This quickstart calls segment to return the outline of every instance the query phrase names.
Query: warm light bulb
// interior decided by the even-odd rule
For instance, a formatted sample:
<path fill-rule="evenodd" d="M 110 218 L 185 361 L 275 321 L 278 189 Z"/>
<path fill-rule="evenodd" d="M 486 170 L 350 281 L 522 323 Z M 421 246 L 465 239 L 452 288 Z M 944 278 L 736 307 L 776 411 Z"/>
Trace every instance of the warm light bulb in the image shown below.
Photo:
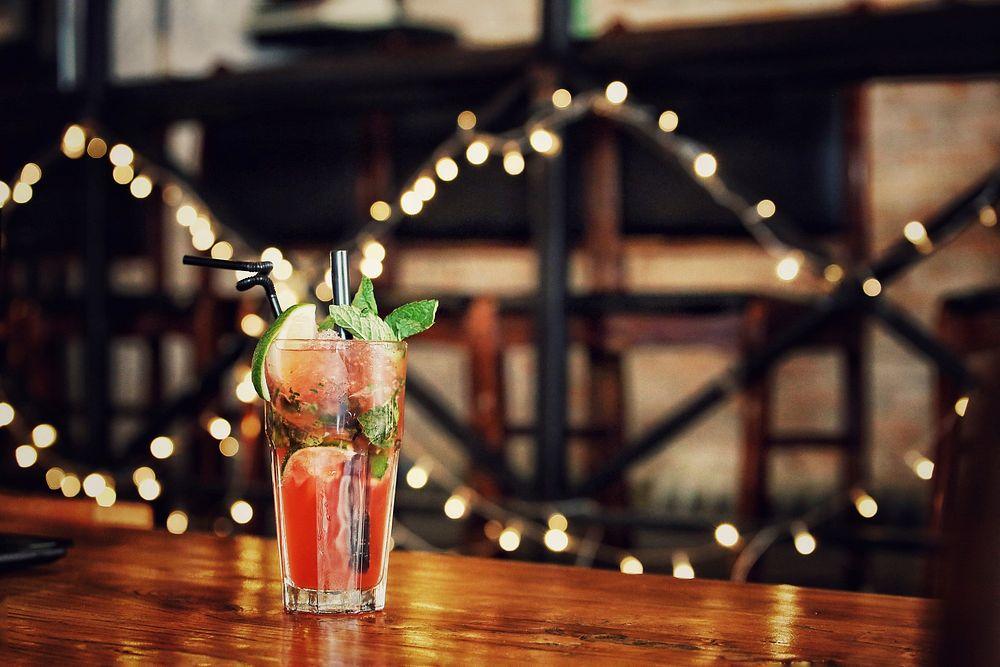
<path fill-rule="evenodd" d="M 226 457 L 233 457 L 237 455 L 239 451 L 239 443 L 237 439 L 230 436 L 221 440 L 219 444 L 219 449 L 221 454 Z"/>
<path fill-rule="evenodd" d="M 511 175 L 519 175 L 524 171 L 525 165 L 525 160 L 522 154 L 517 150 L 512 150 L 505 153 L 503 157 L 503 167 L 506 172 Z"/>
<path fill-rule="evenodd" d="M 241 382 L 236 385 L 235 394 L 238 400 L 247 404 L 255 402 L 257 398 L 256 391 L 252 383 L 246 382 Z"/>
<path fill-rule="evenodd" d="M 110 507 L 114 505 L 116 501 L 116 492 L 113 488 L 106 486 L 96 495 L 95 499 L 98 505 L 102 507 Z"/>
<path fill-rule="evenodd" d="M 978 217 L 981 224 L 986 227 L 993 227 L 997 225 L 998 219 L 996 208 L 990 205 L 986 205 L 980 208 Z M 0 201 L 2 201 L 2 197 L 0 197 Z"/>
<path fill-rule="evenodd" d="M 150 442 L 150 451 L 153 456 L 158 459 L 166 459 L 172 455 L 175 447 L 172 439 L 166 436 L 157 436 Z"/>
<path fill-rule="evenodd" d="M 877 278 L 871 277 L 863 281 L 862 288 L 863 293 L 870 297 L 876 297 L 882 292 L 882 286 L 880 282 Z"/>
<path fill-rule="evenodd" d="M 378 241 L 373 240 L 366 243 L 363 247 L 362 252 L 363 256 L 379 262 L 383 261 L 386 255 L 385 247 Z"/>
<path fill-rule="evenodd" d="M 842 268 L 837 264 L 830 264 L 824 268 L 824 277 L 828 282 L 837 283 L 843 279 L 844 273 Z"/>
<path fill-rule="evenodd" d="M 502 550 L 509 552 L 513 552 L 519 547 L 521 540 L 521 534 L 515 527 L 506 527 L 501 533 L 498 539 L 498 544 Z"/>
<path fill-rule="evenodd" d="M 915 220 L 909 222 L 904 226 L 903 233 L 904 236 L 907 240 L 916 245 L 922 244 L 928 240 L 927 232 L 925 226 L 920 222 Z"/>
<path fill-rule="evenodd" d="M 229 421 L 221 417 L 215 417 L 209 421 L 207 429 L 212 436 L 213 437 L 218 440 L 222 440 L 230 435 L 232 431 L 232 427 Z"/>
<path fill-rule="evenodd" d="M 31 186 L 23 182 L 16 182 L 12 190 L 11 199 L 18 204 L 25 204 L 33 197 L 33 190 Z"/>
<path fill-rule="evenodd" d="M 130 184 L 130 191 L 133 196 L 138 199 L 143 199 L 147 197 L 152 193 L 153 185 L 151 179 L 143 174 L 133 179 Z"/>
<path fill-rule="evenodd" d="M 283 257 L 274 264 L 271 274 L 275 280 L 288 280 L 293 275 L 293 266 L 289 260 Z"/>
<path fill-rule="evenodd" d="M 572 94 L 566 88 L 559 88 L 553 92 L 551 97 L 552 103 L 556 108 L 563 109 L 568 107 L 572 102 Z"/>
<path fill-rule="evenodd" d="M 239 524 L 247 524 L 252 520 L 254 511 L 252 506 L 246 500 L 237 500 L 231 505 L 230 514 L 233 520 L 234 521 Z"/>
<path fill-rule="evenodd" d="M 0 209 L 4 205 L 10 196 L 11 192 L 10 188 L 5 181 L 0 180 Z"/>
<path fill-rule="evenodd" d="M 799 274 L 801 266 L 801 262 L 799 258 L 793 255 L 789 255 L 781 259 L 777 264 L 775 270 L 778 278 L 786 282 L 794 280 Z"/>
<path fill-rule="evenodd" d="M 406 482 L 412 489 L 420 489 L 424 487 L 429 480 L 429 474 L 427 470 L 420 465 L 415 464 L 407 471 L 406 478 Z"/>
<path fill-rule="evenodd" d="M 553 134 L 547 130 L 542 128 L 537 128 L 530 133 L 529 138 L 529 143 L 534 150 L 540 153 L 546 154 L 552 152 L 555 146 L 555 138 Z"/>
<path fill-rule="evenodd" d="M 795 522 L 792 526 L 792 530 L 794 545 L 797 552 L 802 555 L 810 555 L 817 549 L 817 542 L 815 538 L 801 522 Z"/>
<path fill-rule="evenodd" d="M 458 127 L 464 130 L 471 130 L 476 126 L 477 120 L 476 114 L 470 110 L 464 110 L 458 115 L 456 120 Z"/>
<path fill-rule="evenodd" d="M 625 574 L 635 575 L 639 575 L 643 573 L 643 565 L 635 556 L 627 555 L 620 560 L 619 567 L 621 572 Z"/>
<path fill-rule="evenodd" d="M 132 477 L 134 484 L 138 486 L 143 480 L 150 479 L 155 479 L 156 475 L 152 468 L 145 466 L 140 466 L 134 470 Z"/>
<path fill-rule="evenodd" d="M 448 518 L 456 520 L 464 517 L 467 511 L 467 501 L 461 496 L 457 494 L 454 494 L 448 498 L 444 505 L 444 513 Z"/>
<path fill-rule="evenodd" d="M 45 448 L 50 446 L 56 442 L 57 436 L 57 431 L 51 424 L 38 424 L 32 431 L 32 440 L 35 446 L 39 448 Z"/>
<path fill-rule="evenodd" d="M 62 480 L 65 476 L 65 472 L 59 467 L 52 467 L 47 470 L 45 476 L 46 484 L 50 490 L 59 490 Z"/>
<path fill-rule="evenodd" d="M 187 227 L 191 226 L 198 218 L 197 210 L 193 206 L 185 204 L 179 207 L 175 215 L 177 222 L 181 225 Z"/>
<path fill-rule="evenodd" d="M 931 460 L 923 456 L 920 456 L 913 462 L 912 467 L 916 475 L 923 480 L 929 480 L 933 478 L 935 464 Z"/>
<path fill-rule="evenodd" d="M 606 99 L 613 104 L 621 104 L 626 100 L 628 93 L 627 85 L 620 81 L 613 81 L 607 85 L 605 92 Z"/>
<path fill-rule="evenodd" d="M 679 117 L 677 113 L 671 110 L 668 110 L 661 113 L 658 120 L 658 125 L 661 130 L 668 133 L 676 130 L 679 124 Z"/>
<path fill-rule="evenodd" d="M 79 125 L 74 124 L 67 127 L 62 138 L 62 145 L 64 153 L 72 157 L 78 157 L 82 154 L 86 141 L 86 137 L 84 129 Z"/>
<path fill-rule="evenodd" d="M 12 423 L 15 417 L 15 410 L 8 402 L 0 402 L 0 427 L 4 427 Z"/>
<path fill-rule="evenodd" d="M 436 185 L 433 179 L 428 176 L 422 176 L 415 181 L 412 190 L 425 202 L 433 198 L 436 192 Z"/>
<path fill-rule="evenodd" d="M 379 277 L 383 272 L 384 268 L 382 262 L 372 257 L 363 257 L 359 264 L 359 271 L 366 277 L 373 280 Z"/>
<path fill-rule="evenodd" d="M 214 232 L 210 229 L 201 229 L 194 233 L 191 240 L 192 246 L 196 249 L 202 251 L 210 249 L 215 242 L 216 238 Z"/>
<path fill-rule="evenodd" d="M 103 476 L 97 473 L 91 473 L 84 478 L 82 486 L 85 494 L 89 497 L 96 498 L 100 492 L 104 490 L 107 486 L 106 481 Z"/>
<path fill-rule="evenodd" d="M 143 479 L 137 486 L 138 493 L 141 498 L 148 501 L 154 500 L 160 495 L 162 488 L 159 482 L 155 479 Z"/>
<path fill-rule="evenodd" d="M 757 214 L 762 218 L 771 218 L 776 212 L 776 205 L 772 200 L 764 199 L 757 203 L 756 208 Z"/>
<path fill-rule="evenodd" d="M 878 510 L 878 505 L 874 498 L 865 492 L 858 490 L 852 491 L 852 499 L 858 513 L 864 518 L 871 518 L 875 516 Z"/>
<path fill-rule="evenodd" d="M 249 313 L 242 318 L 240 325 L 242 331 L 247 335 L 253 337 L 258 337 L 263 334 L 267 327 L 266 322 L 258 315 L 254 313 Z"/>
<path fill-rule="evenodd" d="M 134 159 L 134 152 L 128 145 L 119 143 L 114 145 L 110 150 L 108 156 L 112 164 L 116 166 L 123 166 L 130 165 Z"/>
<path fill-rule="evenodd" d="M 696 157 L 693 164 L 693 168 L 697 176 L 704 178 L 712 177 L 717 172 L 717 160 L 711 153 L 703 152 Z"/>
<path fill-rule="evenodd" d="M 447 182 L 453 181 L 457 176 L 459 171 L 457 163 L 451 157 L 441 157 L 436 163 L 435 168 L 435 172 L 440 180 Z"/>
<path fill-rule="evenodd" d="M 371 204 L 369 211 L 370 216 L 375 220 L 380 222 L 388 220 L 391 215 L 391 207 L 386 201 L 378 200 Z"/>
<path fill-rule="evenodd" d="M 36 463 L 38 459 L 38 452 L 32 445 L 20 445 L 15 450 L 15 459 L 18 465 L 23 468 L 27 468 L 30 467 Z"/>
<path fill-rule="evenodd" d="M 323 302 L 328 302 L 332 301 L 333 297 L 332 289 L 331 285 L 326 282 L 322 282 L 317 284 L 314 290 L 314 293 L 317 299 Z"/>
<path fill-rule="evenodd" d="M 479 139 L 469 144 L 466 150 L 466 158 L 472 165 L 480 165 L 486 162 L 489 156 L 489 148 L 487 144 Z"/>
<path fill-rule="evenodd" d="M 167 183 L 162 189 L 161 196 L 164 203 L 171 207 L 177 207 L 182 203 L 184 195 L 183 191 L 180 186 L 174 183 Z"/>
<path fill-rule="evenodd" d="M 168 516 L 166 520 L 166 528 L 169 533 L 177 535 L 182 534 L 187 530 L 189 522 L 187 514 L 185 512 L 178 510 L 173 510 Z"/>
<path fill-rule="evenodd" d="M 695 571 L 687 555 L 682 552 L 676 552 L 672 558 L 672 576 L 679 579 L 691 579 L 695 578 Z"/>
<path fill-rule="evenodd" d="M 569 542 L 569 538 L 567 534 L 564 530 L 554 529 L 550 529 L 545 532 L 543 540 L 546 547 L 553 552 L 563 552 L 568 548 Z"/>
<path fill-rule="evenodd" d="M 20 181 L 29 185 L 34 185 L 38 183 L 42 175 L 42 171 L 39 165 L 30 161 L 21 168 Z"/>
<path fill-rule="evenodd" d="M 970 400 L 968 396 L 963 396 L 957 399 L 954 405 L 954 410 L 956 414 L 960 417 L 964 417 L 966 413 Z"/>
<path fill-rule="evenodd" d="M 565 531 L 568 529 L 568 520 L 562 513 L 553 513 L 548 517 L 547 524 L 549 529 Z"/>
<path fill-rule="evenodd" d="M 724 547 L 733 547 L 740 541 L 740 535 L 738 530 L 732 523 L 721 523 L 715 528 L 714 536 L 717 542 Z"/>
<path fill-rule="evenodd" d="M 73 474 L 67 474 L 60 483 L 60 489 L 64 496 L 68 498 L 77 496 L 81 489 L 81 484 L 79 479 Z"/>
<path fill-rule="evenodd" d="M 210 253 L 212 258 L 224 260 L 228 260 L 232 258 L 234 253 L 233 245 L 225 241 L 218 241 L 211 249 Z"/>
<path fill-rule="evenodd" d="M 403 212 L 408 215 L 416 215 L 420 213 L 423 208 L 423 201 L 415 192 L 408 190 L 403 193 L 400 198 L 400 207 Z"/>
<path fill-rule="evenodd" d="M 284 258 L 281 250 L 275 247 L 267 247 L 261 254 L 261 261 L 267 261 L 275 264 Z"/>
<path fill-rule="evenodd" d="M 112 179 L 117 183 L 121 185 L 129 184 L 134 176 L 134 170 L 132 166 L 127 164 L 115 166 L 112 172 Z"/>
<path fill-rule="evenodd" d="M 89 157 L 97 159 L 104 157 L 108 151 L 107 143 L 101 137 L 94 137 L 87 143 L 87 153 Z"/>

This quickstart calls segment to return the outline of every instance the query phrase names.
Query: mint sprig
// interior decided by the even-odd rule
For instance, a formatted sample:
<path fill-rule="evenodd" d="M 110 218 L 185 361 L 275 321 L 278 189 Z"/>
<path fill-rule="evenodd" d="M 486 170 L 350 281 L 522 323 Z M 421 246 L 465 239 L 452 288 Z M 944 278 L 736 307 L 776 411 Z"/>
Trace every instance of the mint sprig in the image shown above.
<path fill-rule="evenodd" d="M 434 323 L 438 306 L 438 300 L 427 300 L 412 302 L 395 309 L 385 319 L 379 318 L 372 280 L 366 277 L 362 279 L 351 305 L 333 305 L 329 307 L 330 316 L 320 323 L 319 330 L 326 330 L 336 327 L 341 327 L 357 339 L 369 341 L 400 341 L 430 328 Z"/>

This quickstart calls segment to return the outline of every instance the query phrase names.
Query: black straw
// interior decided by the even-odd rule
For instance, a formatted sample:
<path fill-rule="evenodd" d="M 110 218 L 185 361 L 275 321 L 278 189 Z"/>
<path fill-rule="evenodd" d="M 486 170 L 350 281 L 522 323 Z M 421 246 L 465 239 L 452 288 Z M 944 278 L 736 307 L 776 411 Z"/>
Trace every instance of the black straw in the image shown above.
<path fill-rule="evenodd" d="M 268 261 L 251 262 L 247 261 L 224 260 L 199 256 L 185 255 L 183 259 L 183 264 L 203 267 L 252 272 L 256 274 L 239 280 L 236 284 L 237 291 L 247 291 L 258 285 L 262 287 L 267 295 L 268 301 L 273 315 L 276 319 L 283 311 L 278 300 L 275 288 L 271 280 L 268 276 L 274 265 Z"/>
<path fill-rule="evenodd" d="M 346 305 L 350 303 L 350 282 L 348 258 L 348 252 L 345 250 L 336 250 L 330 253 L 333 302 L 336 305 Z M 343 338 L 347 339 L 351 337 L 349 333 L 339 326 L 336 331 Z"/>

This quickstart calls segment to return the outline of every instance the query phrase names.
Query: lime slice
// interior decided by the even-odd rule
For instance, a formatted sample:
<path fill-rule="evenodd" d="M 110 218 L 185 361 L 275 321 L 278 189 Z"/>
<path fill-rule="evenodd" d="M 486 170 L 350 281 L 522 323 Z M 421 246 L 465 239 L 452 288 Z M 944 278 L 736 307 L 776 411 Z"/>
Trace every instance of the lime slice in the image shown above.
<path fill-rule="evenodd" d="M 315 339 L 317 334 L 316 313 L 316 304 L 295 304 L 283 312 L 260 338 L 257 343 L 252 358 L 252 367 L 251 378 L 257 393 L 263 400 L 270 401 L 270 395 L 265 379 L 265 361 L 271 345 L 275 340 L 288 339 Z"/>

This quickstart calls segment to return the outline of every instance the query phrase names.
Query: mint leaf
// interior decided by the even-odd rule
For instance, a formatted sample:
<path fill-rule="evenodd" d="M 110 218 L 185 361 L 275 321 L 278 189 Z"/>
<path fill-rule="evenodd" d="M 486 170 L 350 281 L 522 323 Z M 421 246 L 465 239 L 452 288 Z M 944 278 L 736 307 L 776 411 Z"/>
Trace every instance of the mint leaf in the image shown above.
<path fill-rule="evenodd" d="M 374 295 L 374 290 L 372 281 L 367 277 L 363 277 L 351 305 L 363 313 L 368 314 L 378 315 L 378 310 Z"/>
<path fill-rule="evenodd" d="M 381 479 L 387 471 L 388 465 L 388 456 L 383 453 L 379 453 L 370 457 L 369 465 L 371 476 L 377 479 Z"/>
<path fill-rule="evenodd" d="M 359 415 L 358 420 L 362 428 L 362 432 L 374 446 L 381 448 L 390 446 L 394 442 L 399 415 L 397 402 L 395 394 L 390 400 Z"/>
<path fill-rule="evenodd" d="M 386 324 L 390 327 L 398 340 L 402 340 L 408 337 L 425 331 L 434 324 L 436 312 L 439 304 L 437 300 L 423 300 L 406 304 L 395 309 L 385 319 Z"/>
<path fill-rule="evenodd" d="M 375 314 L 364 312 L 352 305 L 329 305 L 330 317 L 319 326 L 320 330 L 325 330 L 335 326 L 340 326 L 357 339 L 368 341 L 396 341 L 397 339 L 391 328 Z"/>

